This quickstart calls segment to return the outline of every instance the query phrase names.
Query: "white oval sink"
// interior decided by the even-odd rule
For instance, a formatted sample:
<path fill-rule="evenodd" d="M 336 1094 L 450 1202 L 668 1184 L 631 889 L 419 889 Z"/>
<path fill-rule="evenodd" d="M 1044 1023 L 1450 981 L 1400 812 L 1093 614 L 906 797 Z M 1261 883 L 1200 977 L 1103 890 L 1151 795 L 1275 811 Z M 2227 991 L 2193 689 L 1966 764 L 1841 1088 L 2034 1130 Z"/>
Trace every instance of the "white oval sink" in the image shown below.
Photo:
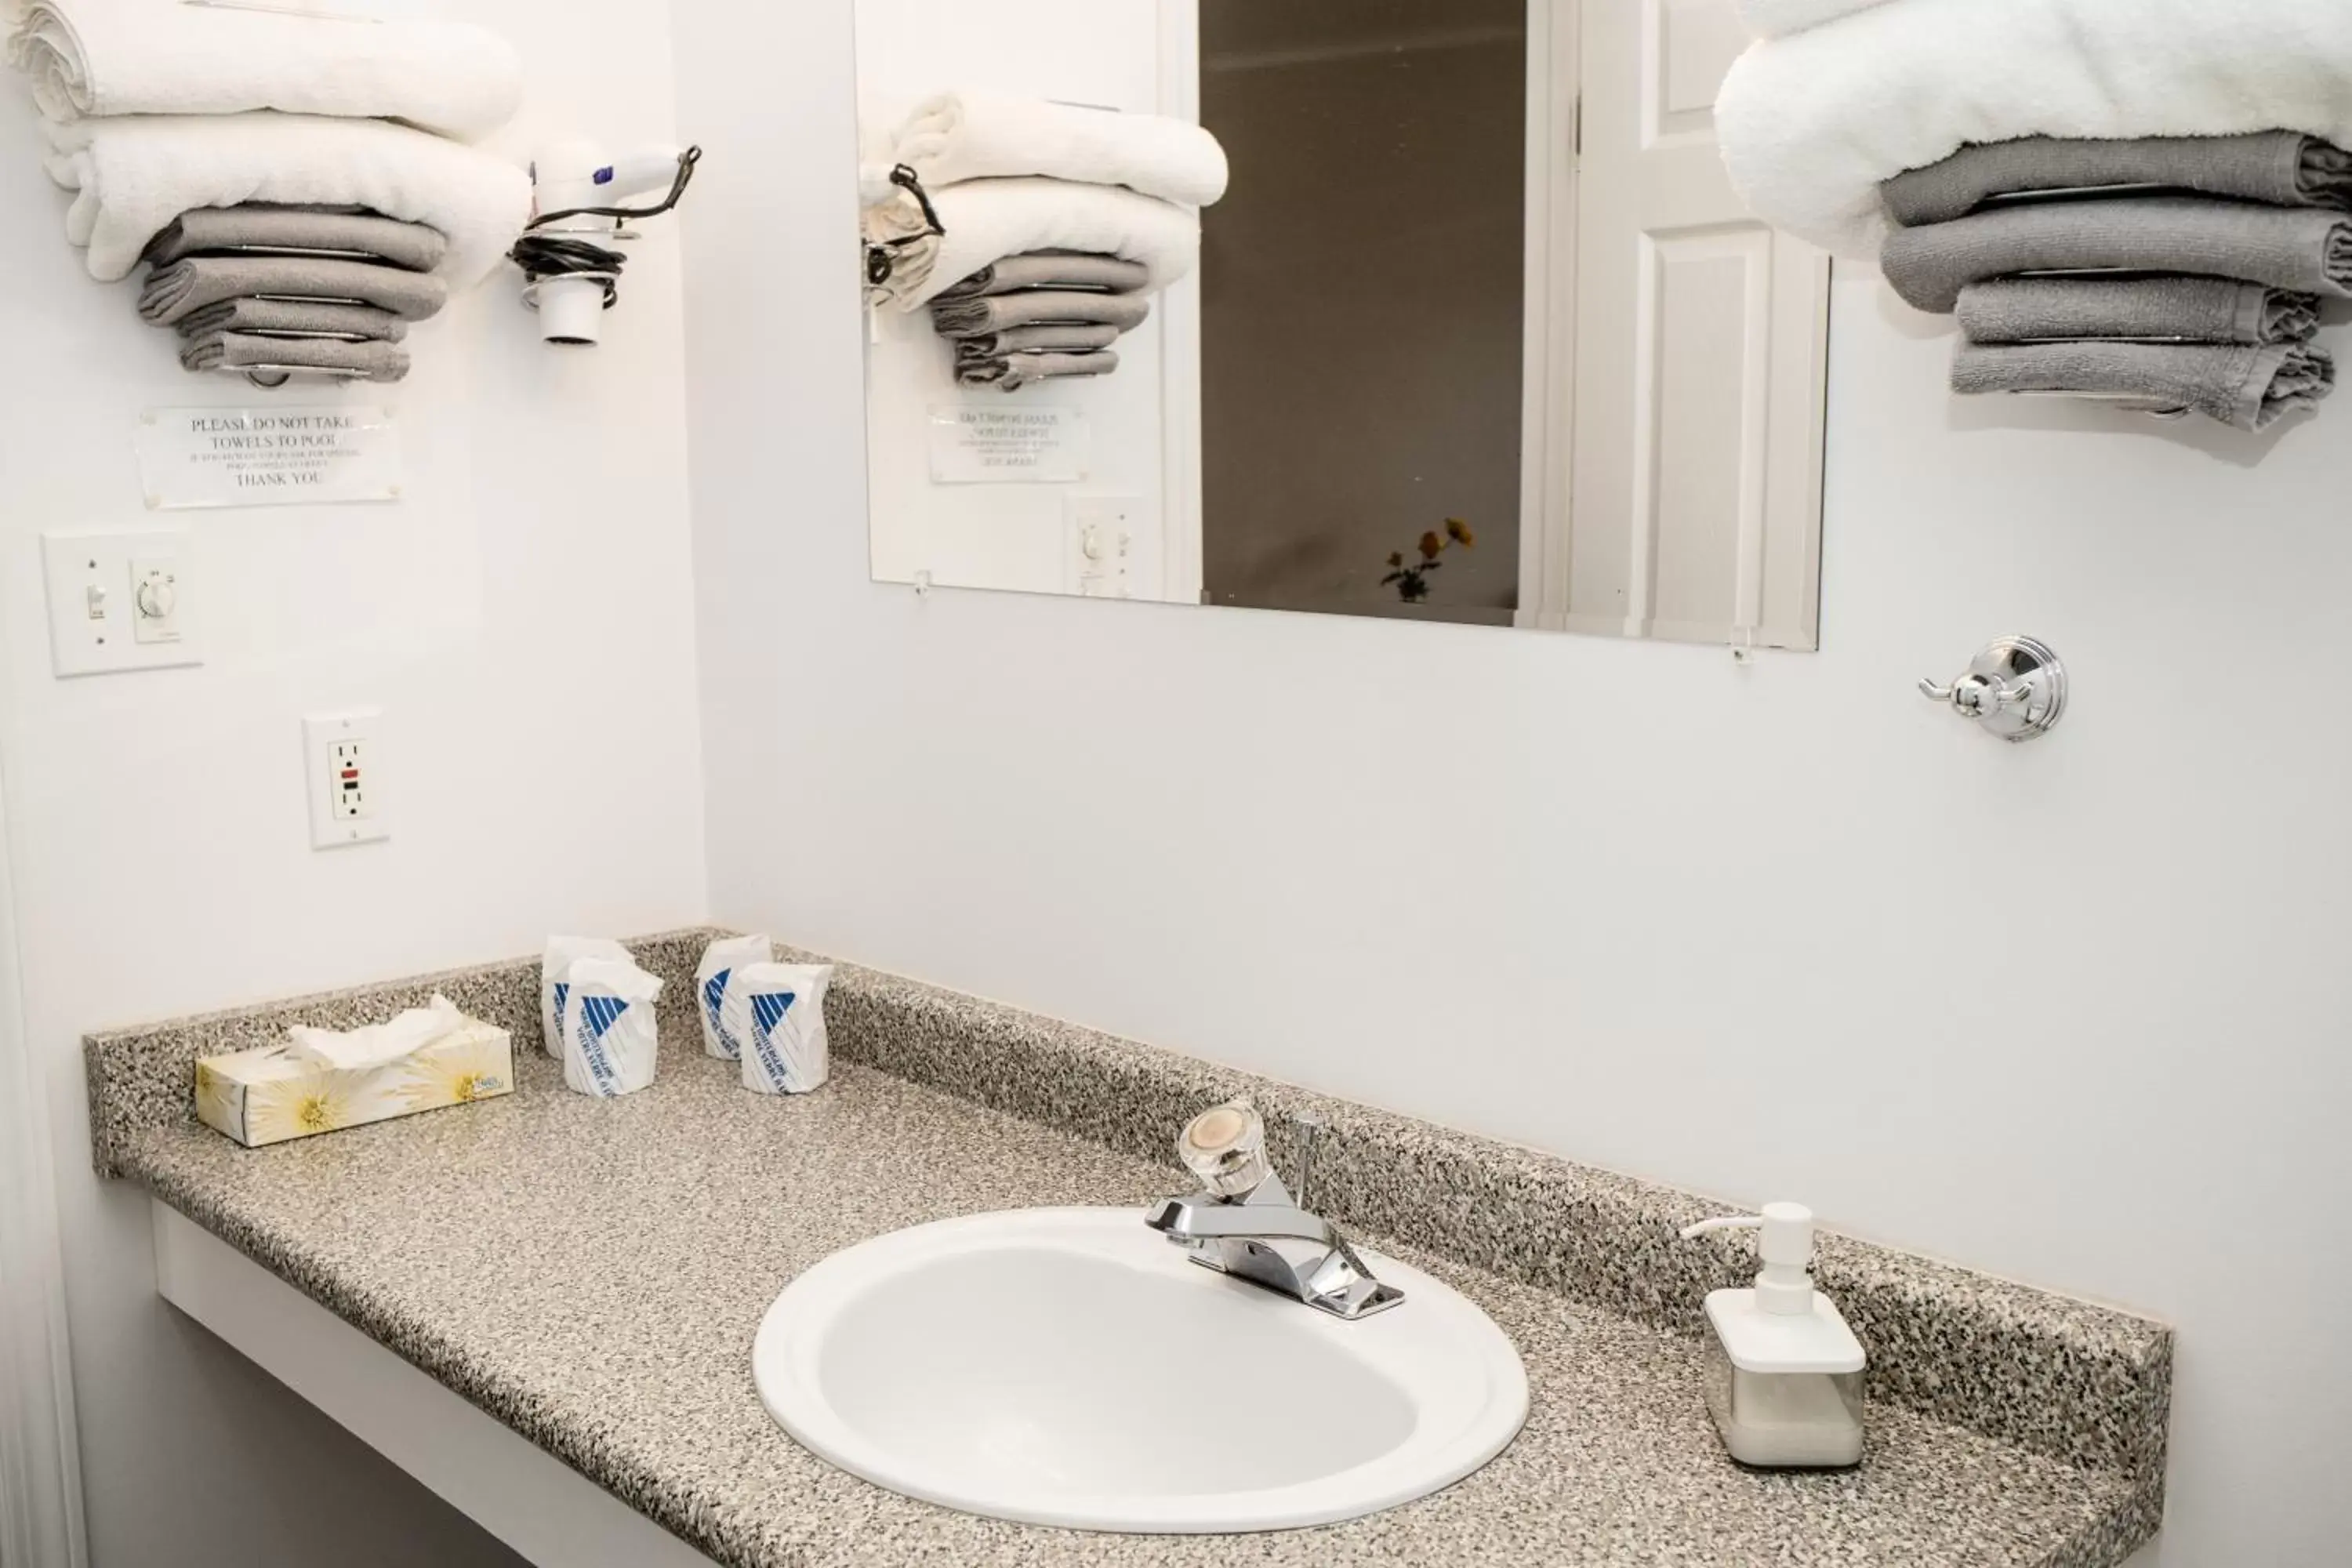
<path fill-rule="evenodd" d="M 1424 1272 L 1368 1253 L 1371 1271 L 1406 1294 L 1396 1309 L 1349 1322 L 1192 1263 L 1129 1209 L 1042 1209 L 958 1218 L 888 1235 L 838 1253 L 795 1279 L 769 1309 L 754 1342 L 753 1376 L 767 1408 L 795 1439 L 824 1458 L 896 1492 L 975 1514 L 1051 1526 L 1152 1533 L 1250 1531 L 1318 1525 L 1361 1516 L 1433 1493 L 1475 1470 L 1509 1444 L 1526 1416 L 1528 1386 L 1516 1348 L 1477 1307 Z"/>

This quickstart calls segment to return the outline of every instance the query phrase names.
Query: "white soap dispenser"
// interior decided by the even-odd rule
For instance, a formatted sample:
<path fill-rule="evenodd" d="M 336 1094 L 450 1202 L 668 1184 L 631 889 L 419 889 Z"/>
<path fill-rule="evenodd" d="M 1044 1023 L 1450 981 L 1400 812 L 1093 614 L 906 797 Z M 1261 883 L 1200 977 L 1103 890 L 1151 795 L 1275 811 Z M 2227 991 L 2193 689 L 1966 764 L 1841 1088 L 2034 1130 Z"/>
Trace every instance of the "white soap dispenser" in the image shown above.
<path fill-rule="evenodd" d="M 1767 1205 L 1759 1217 L 1716 1218 L 1683 1230 L 1685 1240 L 1725 1229 L 1758 1229 L 1763 1267 L 1752 1289 L 1715 1290 L 1704 1304 L 1714 1336 L 1706 1374 L 1707 1404 L 1732 1457 L 1740 1463 L 1765 1468 L 1838 1468 L 1858 1465 L 1864 1453 L 1863 1380 L 1866 1354 L 1833 1301 L 1815 1289 L 1810 1271 L 1815 1226 L 1812 1211 L 1796 1204 Z"/>

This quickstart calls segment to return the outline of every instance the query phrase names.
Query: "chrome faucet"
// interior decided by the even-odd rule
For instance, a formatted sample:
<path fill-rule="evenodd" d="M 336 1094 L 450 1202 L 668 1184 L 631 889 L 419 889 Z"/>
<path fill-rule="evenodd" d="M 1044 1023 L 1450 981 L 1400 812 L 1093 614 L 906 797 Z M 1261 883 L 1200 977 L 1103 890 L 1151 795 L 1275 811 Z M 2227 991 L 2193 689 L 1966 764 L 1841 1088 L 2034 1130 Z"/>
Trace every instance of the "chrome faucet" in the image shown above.
<path fill-rule="evenodd" d="M 1206 1187 L 1204 1194 L 1166 1199 L 1148 1211 L 1144 1223 L 1188 1250 L 1192 1262 L 1286 1294 L 1317 1310 L 1351 1321 L 1386 1310 L 1402 1301 L 1403 1292 L 1376 1279 L 1337 1229 L 1307 1209 L 1316 1142 L 1323 1127 L 1319 1119 L 1305 1114 L 1295 1120 L 1301 1142 L 1296 1198 L 1274 1173 L 1264 1151 L 1264 1122 L 1244 1100 L 1195 1117 L 1176 1140 L 1180 1154 Z"/>

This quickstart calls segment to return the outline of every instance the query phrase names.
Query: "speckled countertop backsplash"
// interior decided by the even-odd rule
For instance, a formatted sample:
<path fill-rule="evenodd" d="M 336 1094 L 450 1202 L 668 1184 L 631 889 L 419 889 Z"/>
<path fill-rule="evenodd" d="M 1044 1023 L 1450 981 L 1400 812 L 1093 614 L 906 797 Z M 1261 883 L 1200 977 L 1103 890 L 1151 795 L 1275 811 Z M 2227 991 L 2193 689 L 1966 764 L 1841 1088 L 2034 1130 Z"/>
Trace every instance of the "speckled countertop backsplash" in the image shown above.
<path fill-rule="evenodd" d="M 1135 1172 L 1164 1165 L 1178 1191 L 1171 1138 L 1202 1106 L 1246 1091 L 1267 1114 L 1278 1162 L 1288 1166 L 1287 1114 L 1313 1108 L 1328 1124 L 1318 1160 L 1318 1207 L 1351 1231 L 1628 1322 L 1696 1340 L 1704 1294 L 1752 1274 L 1752 1241 L 1741 1237 L 1684 1244 L 1676 1228 L 1721 1208 L 1689 1194 L 1345 1102 L 869 970 L 843 965 L 826 1005 L 835 1058 L 877 1072 L 843 1074 L 841 1099 L 889 1096 L 896 1079 L 1081 1140 Z M 2075 1470 L 2104 1501 L 2050 1548 L 1987 1542 L 1982 1557 L 1836 1555 L 1835 1562 L 1972 1562 L 2109 1568 L 2151 1533 L 2160 1517 L 2172 1343 L 2169 1330 L 2145 1320 L 1862 1243 L 1825 1236 L 1818 1272 L 1870 1352 L 1873 1403 L 2012 1447 L 2021 1488 L 2030 1456 Z M 560 1077 L 538 1052 L 538 964 L 531 959 L 88 1038 L 94 1158 L 102 1174 L 136 1177 L 333 1307 L 340 1282 L 309 1279 L 272 1241 L 262 1214 L 241 1214 L 216 1187 L 278 1151 L 242 1152 L 194 1123 L 190 1089 L 195 1058 L 273 1042 L 291 1021 L 349 1027 L 443 992 L 467 1010 L 513 1030 L 525 1069 L 518 1098 L 560 1090 Z M 631 943 L 641 963 L 665 979 L 663 1082 L 637 1100 L 650 1101 L 676 1079 L 706 1077 L 691 1010 L 692 970 L 711 931 L 692 930 Z M 448 1128 L 496 1107 L 413 1119 L 287 1147 L 324 1177 L 352 1151 L 451 1137 Z M 525 1432 L 637 1505 L 642 1464 L 621 1473 L 567 1451 L 561 1431 Z M 463 1384 L 446 1356 L 394 1346 L 498 1415 L 497 1402 Z M 594 1103 L 566 1095 L 546 1113 L 567 1127 Z M 733 1095 L 714 1111 L 736 1119 L 762 1113 L 752 1097 Z M 715 1539 L 701 1544 L 726 1561 L 771 1562 Z M 1507 1320 L 1542 1382 L 1526 1329 Z M 1030 1200 L 1011 1189 L 993 1206 Z M 1709 1470 L 1739 1475 L 1716 1455 Z"/>
<path fill-rule="evenodd" d="M 510 1031 L 518 1058 L 541 1047 L 540 961 L 534 957 L 215 1013 L 140 1027 L 89 1035 L 84 1041 L 94 1163 L 100 1176 L 124 1176 L 123 1153 L 142 1134 L 170 1127 L 196 1124 L 193 1095 L 194 1064 L 199 1058 L 279 1044 L 292 1024 L 346 1029 L 382 1021 L 399 1010 L 425 1006 L 437 991 L 470 1016 Z M 628 942 L 638 963 L 665 983 L 656 1006 L 663 1030 L 699 1027 L 692 1010 L 693 974 L 712 931 L 690 930 Z"/>

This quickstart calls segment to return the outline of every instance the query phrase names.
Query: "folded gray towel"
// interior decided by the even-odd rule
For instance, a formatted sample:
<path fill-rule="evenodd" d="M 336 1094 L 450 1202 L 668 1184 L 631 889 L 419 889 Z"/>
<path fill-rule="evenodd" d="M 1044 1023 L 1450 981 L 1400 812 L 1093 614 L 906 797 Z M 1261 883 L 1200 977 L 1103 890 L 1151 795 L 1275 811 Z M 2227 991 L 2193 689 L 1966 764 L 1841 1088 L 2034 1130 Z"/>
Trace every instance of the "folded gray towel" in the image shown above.
<path fill-rule="evenodd" d="M 221 208 L 198 208 L 183 214 L 149 241 L 142 259 L 161 268 L 192 256 L 237 247 L 262 247 L 269 250 L 349 252 L 408 270 L 427 272 L 439 266 L 448 251 L 446 237 L 429 226 L 391 219 L 365 210 L 255 205 Z"/>
<path fill-rule="evenodd" d="M 1080 353 L 1110 348 L 1121 334 L 1118 328 L 1108 324 L 1085 325 L 1047 324 L 1015 327 L 998 332 L 952 339 L 960 362 L 1000 358 L 1012 353 L 1048 352 Z"/>
<path fill-rule="evenodd" d="M 930 311 L 938 332 L 950 337 L 975 336 L 1023 326 L 1041 324 L 1106 324 L 1123 333 L 1142 323 L 1150 316 L 1150 301 L 1142 295 L 1061 290 L 1019 292 L 943 304 L 934 302 Z"/>
<path fill-rule="evenodd" d="M 2038 392 L 2125 399 L 2138 407 L 2167 411 L 2190 408 L 2241 429 L 2259 431 L 2290 411 L 2315 405 L 2332 392 L 2336 369 L 2331 356 L 2323 349 L 2296 344 L 2210 346 L 2096 342 L 2069 342 L 2003 347 L 1964 345 L 1955 357 L 1952 389 L 1962 395 Z"/>
<path fill-rule="evenodd" d="M 1048 251 L 1005 258 L 937 295 L 937 300 L 951 303 L 1023 289 L 1088 289 L 1114 292 L 1133 292 L 1149 286 L 1150 269 L 1140 263 L 1112 256 Z"/>
<path fill-rule="evenodd" d="M 186 341 L 179 356 L 184 368 L 193 372 L 270 366 L 351 371 L 372 382 L 395 382 L 404 378 L 411 366 L 407 351 L 385 342 L 351 342 L 330 338 L 284 338 L 237 332 L 211 332 Z"/>
<path fill-rule="evenodd" d="M 371 263 L 340 259 L 248 256 L 194 257 L 150 272 L 138 302 L 141 314 L 151 322 L 169 325 L 199 307 L 242 296 L 351 301 L 373 306 L 409 321 L 434 315 L 446 300 L 446 284 L 437 277 Z"/>
<path fill-rule="evenodd" d="M 2352 298 L 2352 218 L 2332 211 L 2287 208 L 2195 197 L 2126 197 L 1998 205 L 1948 223 L 1895 230 L 1883 247 L 1882 268 L 1899 295 L 1918 309 L 1949 314 L 1965 285 L 1990 278 L 2025 272 L 2087 270 L 2183 273 L 2238 279 L 2305 292 Z"/>
<path fill-rule="evenodd" d="M 212 331 L 233 331 L 341 336 L 358 339 L 397 342 L 405 336 L 406 323 L 388 311 L 375 307 L 307 300 L 284 300 L 241 297 L 205 306 L 181 318 L 175 325 L 181 336 L 191 337 Z"/>
<path fill-rule="evenodd" d="M 2318 298 L 2217 277 L 2082 278 L 2000 278 L 1969 285 L 1959 295 L 1956 313 L 1969 340 L 1979 343 L 2011 343 L 2094 339 L 2249 344 L 2307 341 L 2318 328 Z"/>
<path fill-rule="evenodd" d="M 2352 208 L 2352 154 L 2315 137 L 2284 131 L 2235 136 L 2097 141 L 2039 137 L 1968 146 L 1936 164 L 1907 172 L 1885 182 L 1881 190 L 1895 222 L 1905 226 L 1951 221 L 1995 196 L 2121 186 L 2150 186 L 2293 206 Z"/>
<path fill-rule="evenodd" d="M 1116 371 L 1120 356 L 1108 350 L 1078 353 L 1019 353 L 958 365 L 958 383 L 968 387 L 992 386 L 1008 393 L 1035 382 L 1052 379 L 1101 376 Z"/>

